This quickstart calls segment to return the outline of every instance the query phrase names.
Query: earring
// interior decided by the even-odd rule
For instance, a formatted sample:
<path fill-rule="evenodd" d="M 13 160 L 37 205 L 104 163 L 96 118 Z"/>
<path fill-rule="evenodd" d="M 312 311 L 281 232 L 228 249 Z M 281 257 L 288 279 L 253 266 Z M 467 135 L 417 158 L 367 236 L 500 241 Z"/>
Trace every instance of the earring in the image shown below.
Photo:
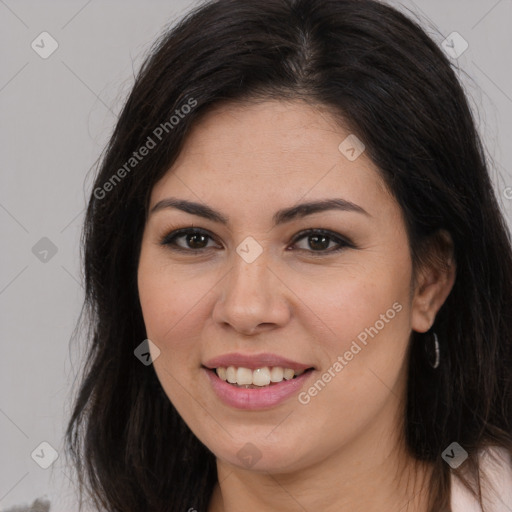
<path fill-rule="evenodd" d="M 440 361 L 440 347 L 437 335 L 434 331 L 432 334 L 432 341 L 428 337 L 425 345 L 425 349 L 427 360 L 430 366 L 434 369 L 438 368 Z"/>

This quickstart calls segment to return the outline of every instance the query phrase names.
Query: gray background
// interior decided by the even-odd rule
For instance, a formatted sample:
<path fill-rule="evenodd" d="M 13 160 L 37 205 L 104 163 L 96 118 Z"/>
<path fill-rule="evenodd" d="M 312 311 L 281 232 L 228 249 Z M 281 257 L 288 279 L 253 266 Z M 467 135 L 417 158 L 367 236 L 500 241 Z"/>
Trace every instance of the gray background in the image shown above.
<path fill-rule="evenodd" d="M 79 238 L 86 198 L 91 189 L 92 169 L 106 142 L 144 55 L 160 31 L 196 3 L 188 0 L 158 1 L 30 1 L 0 0 L 0 29 L 2 65 L 0 71 L 2 166 L 0 189 L 0 221 L 2 244 L 0 271 L 0 296 L 2 355 L 0 359 L 0 456 L 0 512 L 44 496 L 52 502 L 52 512 L 77 511 L 71 479 L 72 473 L 63 456 L 63 434 L 70 407 L 71 386 L 80 364 L 80 353 L 69 342 L 82 302 Z M 469 43 L 469 49 L 456 60 L 493 165 L 491 172 L 506 219 L 512 225 L 512 35 L 512 0 L 412 0 L 388 3 L 415 13 L 438 44 L 455 30 Z M 61 455 L 49 469 L 42 469 L 30 455 L 45 440 Z M 43 60 L 30 45 L 44 30 L 51 34 L 59 46 L 51 56 Z M 46 236 L 58 252 L 41 252 L 48 248 L 48 241 L 38 242 Z M 42 461 L 49 456 L 49 449 L 37 450 Z"/>

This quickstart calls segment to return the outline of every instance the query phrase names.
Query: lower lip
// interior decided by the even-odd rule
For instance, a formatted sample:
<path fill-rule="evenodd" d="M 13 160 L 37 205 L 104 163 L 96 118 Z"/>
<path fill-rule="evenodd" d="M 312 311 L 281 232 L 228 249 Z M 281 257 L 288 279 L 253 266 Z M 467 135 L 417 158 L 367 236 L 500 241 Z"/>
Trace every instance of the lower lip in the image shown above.
<path fill-rule="evenodd" d="M 214 371 L 203 368 L 206 373 L 217 396 L 227 405 L 240 409 L 251 410 L 271 408 L 281 403 L 298 392 L 313 372 L 310 370 L 295 378 L 290 380 L 284 380 L 280 383 L 259 389 L 255 388 L 248 389 L 234 386 L 219 378 Z"/>

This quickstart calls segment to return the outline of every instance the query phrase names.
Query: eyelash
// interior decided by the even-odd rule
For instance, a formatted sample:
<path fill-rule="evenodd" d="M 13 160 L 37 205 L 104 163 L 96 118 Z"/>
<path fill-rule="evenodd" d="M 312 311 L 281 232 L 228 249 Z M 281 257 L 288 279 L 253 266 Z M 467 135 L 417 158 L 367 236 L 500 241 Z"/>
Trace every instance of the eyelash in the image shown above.
<path fill-rule="evenodd" d="M 314 256 L 324 256 L 339 252 L 346 248 L 355 248 L 354 244 L 347 239 L 336 233 L 329 230 L 317 228 L 312 228 L 301 231 L 294 236 L 291 243 L 295 244 L 302 239 L 311 236 L 324 236 L 338 244 L 339 247 L 317 251 L 306 249 L 297 249 L 308 252 Z M 207 250 L 211 249 L 211 247 L 206 247 L 199 249 L 190 249 L 181 247 L 176 244 L 176 240 L 186 235 L 204 235 L 214 241 L 216 240 L 210 233 L 202 229 L 191 227 L 179 229 L 163 236 L 160 241 L 161 245 L 166 246 L 172 250 L 185 253 L 202 253 Z"/>

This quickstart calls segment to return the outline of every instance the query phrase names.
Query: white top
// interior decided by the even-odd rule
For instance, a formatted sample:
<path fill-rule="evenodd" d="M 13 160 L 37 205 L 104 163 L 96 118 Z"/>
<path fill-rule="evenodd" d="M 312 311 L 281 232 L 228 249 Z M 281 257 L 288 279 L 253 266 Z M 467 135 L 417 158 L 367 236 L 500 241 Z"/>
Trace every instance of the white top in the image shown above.
<path fill-rule="evenodd" d="M 510 454 L 506 450 L 499 448 L 492 448 L 493 452 L 499 456 L 499 466 L 490 457 L 488 451 L 483 452 L 480 458 L 481 466 L 486 469 L 486 473 L 496 492 L 493 492 L 482 483 L 483 504 L 485 508 L 485 512 L 512 512 L 512 462 Z M 482 508 L 471 494 L 458 479 L 452 475 L 451 481 L 452 485 L 452 495 L 451 502 L 452 512 L 482 512 Z"/>

